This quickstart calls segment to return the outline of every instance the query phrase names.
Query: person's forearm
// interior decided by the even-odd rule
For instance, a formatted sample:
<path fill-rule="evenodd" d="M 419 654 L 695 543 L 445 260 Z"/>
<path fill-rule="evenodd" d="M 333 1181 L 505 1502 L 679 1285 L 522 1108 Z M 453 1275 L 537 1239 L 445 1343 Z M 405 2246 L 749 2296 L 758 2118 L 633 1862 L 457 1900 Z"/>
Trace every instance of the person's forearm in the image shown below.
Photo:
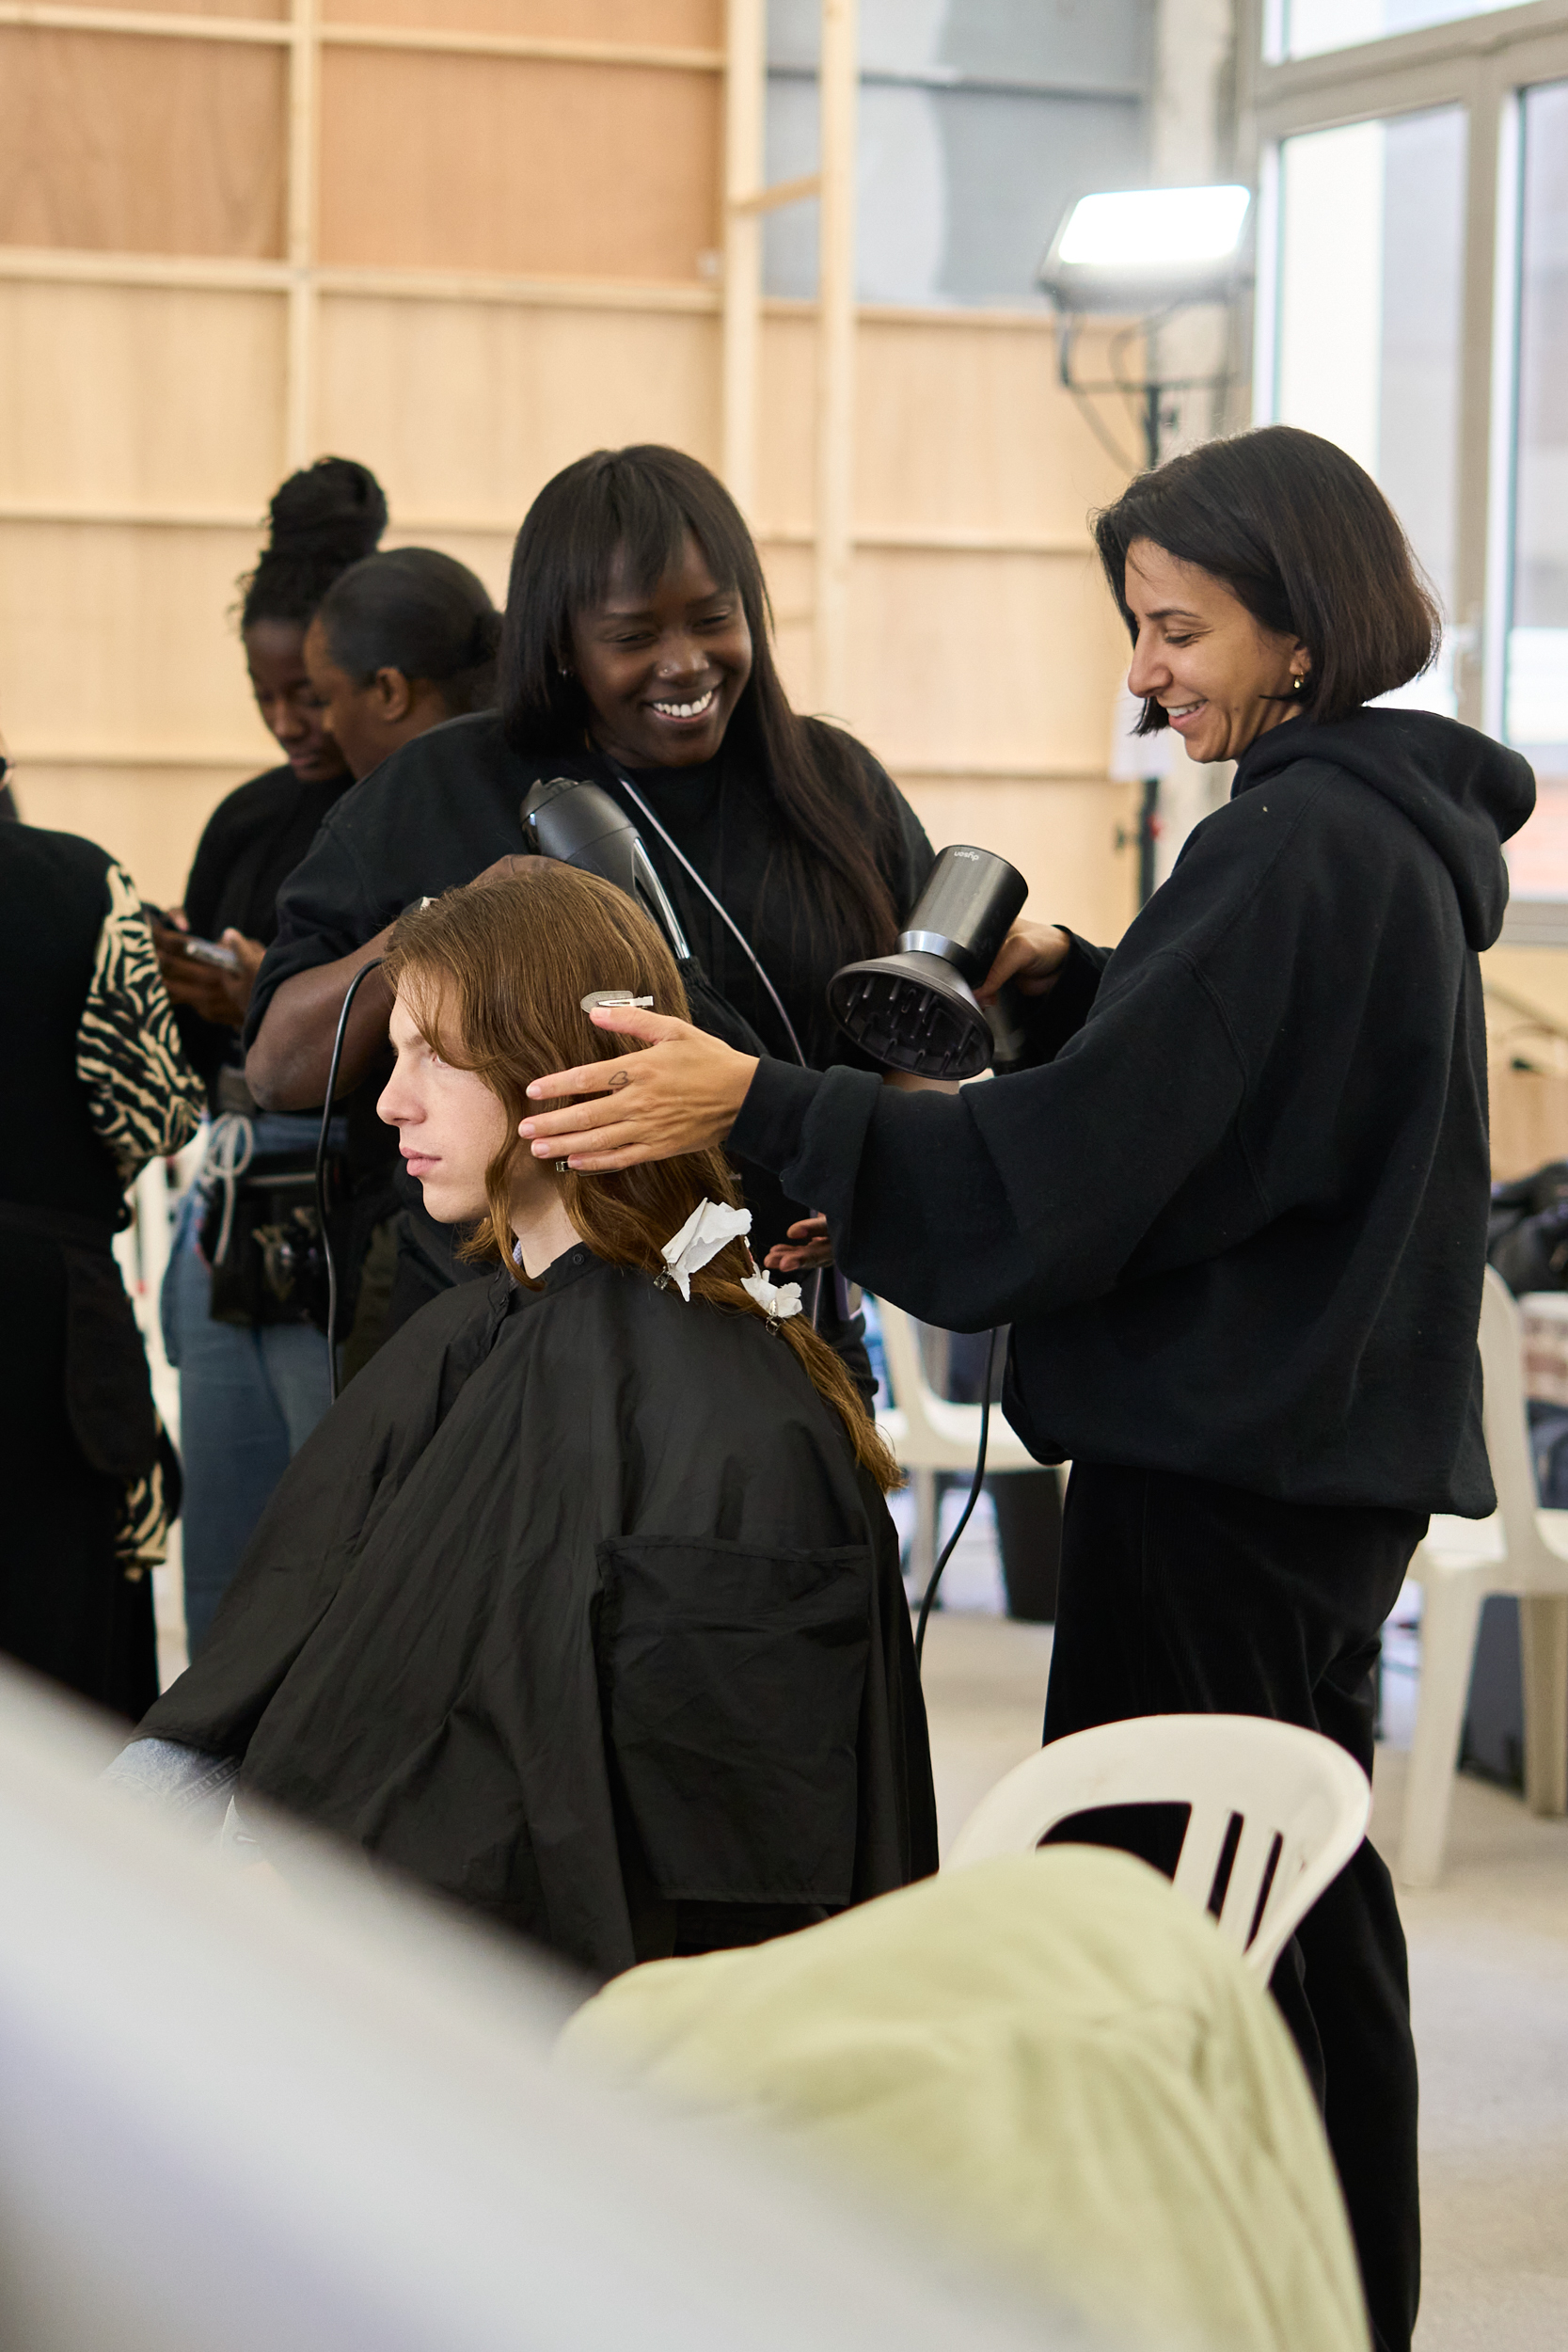
<path fill-rule="evenodd" d="M 246 1084 L 261 1109 L 284 1111 L 314 1107 L 325 1096 L 333 1043 L 347 987 L 358 970 L 384 954 L 391 934 L 389 926 L 364 946 L 334 962 L 296 974 L 277 987 L 245 1060 Z M 386 1035 L 391 998 L 379 974 L 368 977 L 356 995 L 345 1038 L 337 1090 L 341 1097 L 361 1082 Z"/>

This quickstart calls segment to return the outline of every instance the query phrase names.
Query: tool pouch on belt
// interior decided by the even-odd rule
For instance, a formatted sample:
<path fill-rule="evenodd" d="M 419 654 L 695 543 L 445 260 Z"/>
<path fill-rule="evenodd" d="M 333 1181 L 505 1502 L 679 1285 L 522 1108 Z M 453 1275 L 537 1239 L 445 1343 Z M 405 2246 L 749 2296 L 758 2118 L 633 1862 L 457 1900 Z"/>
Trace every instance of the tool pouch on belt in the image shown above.
<path fill-rule="evenodd" d="M 278 1164 L 258 1155 L 233 1183 L 231 1199 L 220 1185 L 209 1201 L 201 1231 L 201 1248 L 212 1272 L 210 1314 L 214 1320 L 246 1327 L 309 1324 L 325 1332 L 327 1321 L 327 1267 L 314 1196 L 313 1171 L 286 1155 Z"/>

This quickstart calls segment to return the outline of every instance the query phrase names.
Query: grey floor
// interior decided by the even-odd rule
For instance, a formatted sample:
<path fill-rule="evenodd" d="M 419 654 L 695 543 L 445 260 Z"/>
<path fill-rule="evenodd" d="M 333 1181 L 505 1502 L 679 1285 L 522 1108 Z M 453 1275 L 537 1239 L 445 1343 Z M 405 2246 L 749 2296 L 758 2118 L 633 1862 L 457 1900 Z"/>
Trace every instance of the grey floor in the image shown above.
<path fill-rule="evenodd" d="M 1411 1954 L 1413 2005 L 1421 2067 L 1425 2287 L 1417 2352 L 1568 2352 L 1568 1821 L 1535 1820 L 1512 1794 L 1460 1776 L 1444 1884 L 1432 1892 L 1401 1894 Z M 1051 1633 L 990 1615 L 956 1612 L 932 1617 L 927 1646 L 926 1681 L 942 1834 L 950 1837 L 991 1782 L 1038 1744 Z M 1375 1779 L 1373 1837 L 1395 1863 L 1404 1755 L 1381 1748 Z"/>

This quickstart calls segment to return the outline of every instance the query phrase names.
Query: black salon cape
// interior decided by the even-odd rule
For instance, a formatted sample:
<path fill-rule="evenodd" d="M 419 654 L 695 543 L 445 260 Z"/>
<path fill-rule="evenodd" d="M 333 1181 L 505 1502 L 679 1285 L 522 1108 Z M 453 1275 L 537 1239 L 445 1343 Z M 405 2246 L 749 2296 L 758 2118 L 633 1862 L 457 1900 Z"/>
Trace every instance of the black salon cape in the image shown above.
<path fill-rule="evenodd" d="M 596 1260 L 580 1245 L 554 1264 L 540 1294 L 521 1293 L 503 1276 L 442 1295 L 413 1318 L 354 1382 L 285 1473 L 198 1660 L 145 1718 L 140 1733 L 245 1759 L 238 1798 L 266 1798 L 605 1976 L 661 1950 L 743 1940 L 904 1884 L 936 1867 L 935 1816 L 924 1716 L 892 1521 L 841 1427 L 785 1343 L 757 1318 L 726 1312 Z"/>
<path fill-rule="evenodd" d="M 1036 1456 L 1192 1474 L 1284 1501 L 1483 1515 L 1494 1503 L 1481 1425 L 1477 1338 L 1489 1206 L 1485 1035 L 1478 953 L 1498 936 L 1509 888 L 1500 846 L 1530 814 L 1535 781 L 1522 757 L 1435 714 L 1370 707 L 1334 724 L 1291 721 L 1261 737 L 1240 762 L 1230 803 L 1204 821 L 1114 953 L 1078 947 L 1034 1019 L 1034 1067 L 947 1098 L 894 1093 L 856 1071 L 812 1074 L 764 1062 L 728 1142 L 826 1210 L 842 1269 L 929 1322 L 959 1330 L 1013 1323 L 1006 1412 Z"/>

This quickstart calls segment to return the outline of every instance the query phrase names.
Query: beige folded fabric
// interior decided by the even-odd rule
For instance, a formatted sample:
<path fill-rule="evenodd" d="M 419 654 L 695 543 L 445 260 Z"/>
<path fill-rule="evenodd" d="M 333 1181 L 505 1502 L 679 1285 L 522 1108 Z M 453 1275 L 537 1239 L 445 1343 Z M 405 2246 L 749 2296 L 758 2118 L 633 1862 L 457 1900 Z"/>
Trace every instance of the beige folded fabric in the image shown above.
<path fill-rule="evenodd" d="M 1107 1850 L 1065 1845 L 943 1875 L 759 1948 L 644 1965 L 611 1982 L 566 2027 L 562 2058 L 656 2094 L 680 2113 L 752 2123 L 788 2141 L 818 2173 L 860 2181 L 917 2223 L 1074 2310 L 1114 2343 L 1241 2352 L 1365 2352 L 1368 2334 L 1352 2241 L 1320 2118 L 1288 2031 L 1266 1993 L 1208 1921 L 1146 1865 Z"/>

